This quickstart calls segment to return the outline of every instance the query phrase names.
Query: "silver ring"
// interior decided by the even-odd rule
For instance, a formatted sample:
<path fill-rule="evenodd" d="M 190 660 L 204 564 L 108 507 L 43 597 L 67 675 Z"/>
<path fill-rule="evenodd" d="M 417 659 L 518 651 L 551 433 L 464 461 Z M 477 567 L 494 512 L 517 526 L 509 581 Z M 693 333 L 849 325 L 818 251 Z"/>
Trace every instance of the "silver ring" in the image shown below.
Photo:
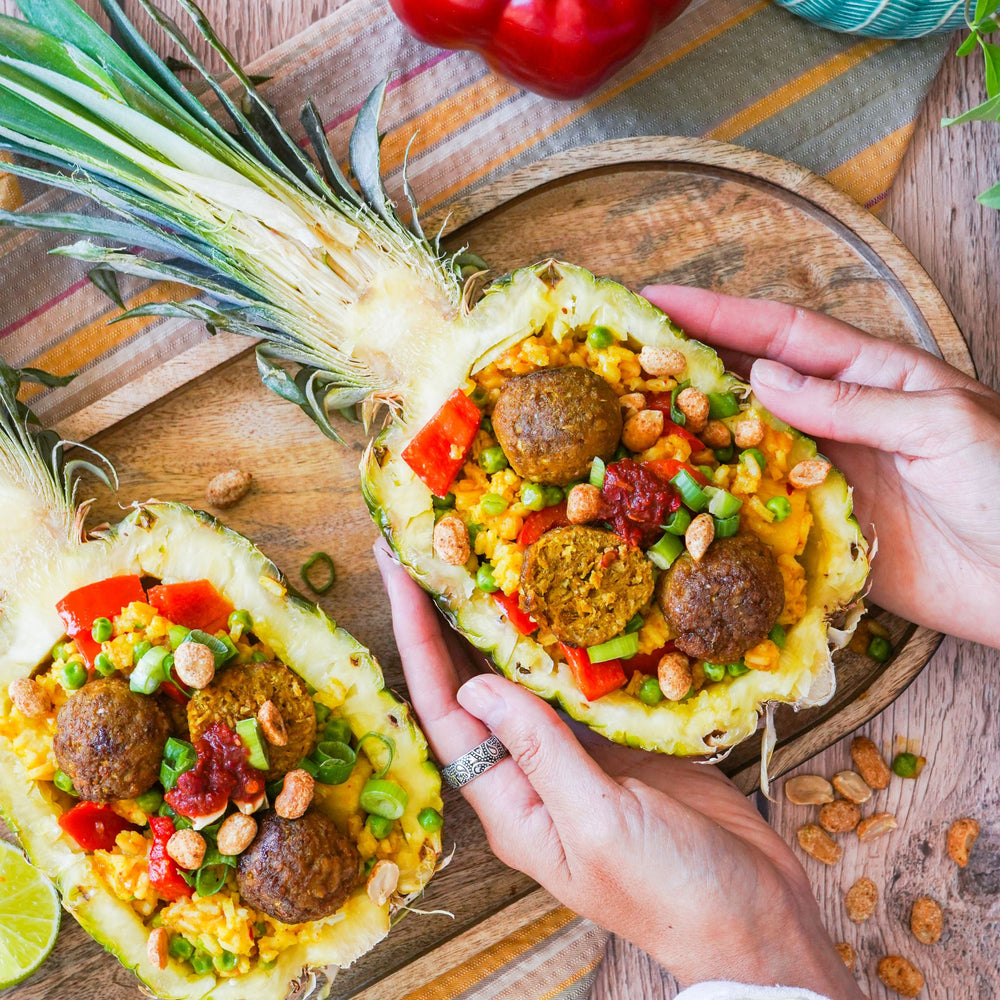
<path fill-rule="evenodd" d="M 496 736 L 491 734 L 487 739 L 442 769 L 441 774 L 445 782 L 452 788 L 459 789 L 510 755 L 508 750 Z"/>

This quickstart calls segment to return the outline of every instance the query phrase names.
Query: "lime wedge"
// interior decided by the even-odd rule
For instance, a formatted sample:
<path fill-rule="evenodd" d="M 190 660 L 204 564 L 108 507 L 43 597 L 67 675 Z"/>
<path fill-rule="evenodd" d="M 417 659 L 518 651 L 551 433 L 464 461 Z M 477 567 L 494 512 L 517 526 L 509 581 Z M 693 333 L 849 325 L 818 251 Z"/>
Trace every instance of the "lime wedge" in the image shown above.
<path fill-rule="evenodd" d="M 34 973 L 48 956 L 55 944 L 60 924 L 60 906 L 57 892 L 45 875 L 31 865 L 14 845 L 0 840 L 0 990 L 13 985 Z"/>

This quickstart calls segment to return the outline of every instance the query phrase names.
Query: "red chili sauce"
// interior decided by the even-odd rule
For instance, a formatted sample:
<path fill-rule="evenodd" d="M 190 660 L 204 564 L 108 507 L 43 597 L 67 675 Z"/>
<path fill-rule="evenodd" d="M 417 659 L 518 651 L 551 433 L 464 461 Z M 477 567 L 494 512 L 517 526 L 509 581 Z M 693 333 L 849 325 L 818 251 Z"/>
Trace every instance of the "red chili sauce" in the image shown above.
<path fill-rule="evenodd" d="M 680 498 L 670 486 L 648 469 L 630 459 L 623 459 L 607 466 L 601 494 L 608 520 L 617 534 L 633 545 L 644 549 L 654 544 L 662 535 L 662 526 L 671 514 L 681 506 Z"/>
<path fill-rule="evenodd" d="M 195 767 L 179 776 L 176 787 L 165 794 L 166 801 L 178 814 L 191 818 L 214 814 L 224 808 L 231 797 L 236 802 L 256 800 L 265 790 L 265 772 L 252 767 L 248 764 L 248 752 L 237 734 L 222 723 L 216 722 L 211 724 L 195 745 L 198 760 Z"/>

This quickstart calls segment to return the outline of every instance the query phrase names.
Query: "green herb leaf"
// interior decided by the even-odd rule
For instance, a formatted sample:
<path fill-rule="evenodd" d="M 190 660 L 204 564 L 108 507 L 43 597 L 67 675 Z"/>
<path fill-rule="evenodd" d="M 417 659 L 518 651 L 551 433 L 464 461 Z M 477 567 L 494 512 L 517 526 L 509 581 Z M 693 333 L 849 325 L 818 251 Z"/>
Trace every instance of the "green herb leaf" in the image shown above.
<path fill-rule="evenodd" d="M 1000 95 L 998 95 L 954 118 L 946 118 L 942 120 L 942 125 L 947 127 L 952 125 L 965 123 L 971 121 L 995 121 L 1000 120 Z"/>
<path fill-rule="evenodd" d="M 985 62 L 987 91 L 990 98 L 994 98 L 1000 95 L 1000 45 L 988 43 L 980 35 L 979 43 L 984 55 Z"/>
<path fill-rule="evenodd" d="M 1000 210 L 1000 183 L 980 194 L 977 200 L 986 207 Z"/>
<path fill-rule="evenodd" d="M 956 51 L 956 57 L 964 57 L 970 54 L 975 49 L 979 36 L 978 32 L 972 31 L 964 40 Z"/>
<path fill-rule="evenodd" d="M 974 23 L 978 25 L 985 19 L 1000 10 L 1000 0 L 977 0 L 974 15 Z"/>

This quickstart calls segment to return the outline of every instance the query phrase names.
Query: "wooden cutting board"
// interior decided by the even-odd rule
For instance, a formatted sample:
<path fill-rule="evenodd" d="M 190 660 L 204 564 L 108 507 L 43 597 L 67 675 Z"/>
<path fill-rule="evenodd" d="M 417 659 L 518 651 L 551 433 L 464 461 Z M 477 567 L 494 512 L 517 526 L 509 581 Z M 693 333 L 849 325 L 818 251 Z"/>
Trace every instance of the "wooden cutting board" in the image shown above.
<path fill-rule="evenodd" d="M 764 155 L 704 140 L 650 138 L 611 142 L 575 150 L 532 165 L 451 206 L 451 245 L 470 245 L 499 272 L 553 255 L 638 289 L 649 282 L 691 283 L 735 294 L 778 298 L 827 312 L 889 339 L 921 345 L 971 374 L 971 361 L 953 319 L 926 274 L 892 234 L 854 202 L 804 169 Z M 346 426 L 347 447 L 334 447 L 301 413 L 262 388 L 246 340 L 220 335 L 63 423 L 62 433 L 89 441 L 115 461 L 122 481 L 117 498 L 101 495 L 94 510 L 98 519 L 119 520 L 117 503 L 154 496 L 204 506 L 205 485 L 214 474 L 231 466 L 253 471 L 254 491 L 223 519 L 255 540 L 297 585 L 301 565 L 317 549 L 333 554 L 339 579 L 319 603 L 341 624 L 374 650 L 392 687 L 404 689 L 388 611 L 370 550 L 377 535 L 358 492 L 357 469 L 364 441 L 359 428 Z M 555 905 L 532 881 L 495 861 L 476 818 L 458 794 L 448 792 L 444 843 L 457 847 L 454 860 L 432 883 L 420 907 L 454 915 L 408 915 L 376 951 L 336 978 L 333 996 L 392 1000 Z M 941 636 L 880 612 L 899 652 L 885 667 L 848 652 L 838 655 L 839 686 L 835 699 L 821 709 L 777 712 L 779 742 L 770 771 L 781 774 L 855 729 L 890 703 L 924 666 Z M 4 994 L 12 1000 L 32 1000 L 71 992 L 87 982 L 87 995 L 115 1000 L 138 997 L 137 983 L 68 919 L 52 958 L 32 980 Z M 747 792 L 755 788 L 760 741 L 754 737 L 721 765 Z"/>

